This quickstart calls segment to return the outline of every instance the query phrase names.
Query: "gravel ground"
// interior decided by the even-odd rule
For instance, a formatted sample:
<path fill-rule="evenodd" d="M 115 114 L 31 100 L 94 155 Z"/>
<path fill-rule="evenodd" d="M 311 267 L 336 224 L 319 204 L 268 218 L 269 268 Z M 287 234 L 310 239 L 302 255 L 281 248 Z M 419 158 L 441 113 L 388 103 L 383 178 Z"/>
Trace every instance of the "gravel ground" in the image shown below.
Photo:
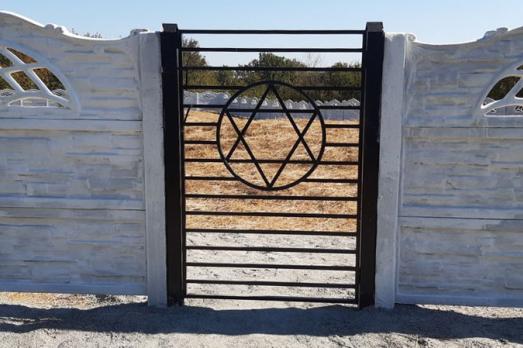
<path fill-rule="evenodd" d="M 0 347 L 227 347 L 437 347 L 502 347 L 523 346 L 523 309 L 435 306 L 398 306 L 392 311 L 369 309 L 358 311 L 353 308 L 333 305 L 322 306 L 231 301 L 189 301 L 185 307 L 174 307 L 166 309 L 148 308 L 143 297 L 118 296 L 66 295 L 3 293 L 0 297 Z"/>

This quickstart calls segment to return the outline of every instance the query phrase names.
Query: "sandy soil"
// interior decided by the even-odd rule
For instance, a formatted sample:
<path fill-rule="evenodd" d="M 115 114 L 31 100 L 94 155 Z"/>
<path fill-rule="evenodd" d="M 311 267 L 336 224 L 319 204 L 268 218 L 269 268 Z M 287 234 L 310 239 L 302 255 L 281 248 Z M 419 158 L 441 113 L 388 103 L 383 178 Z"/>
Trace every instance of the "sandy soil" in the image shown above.
<path fill-rule="evenodd" d="M 205 347 L 481 347 L 510 347 L 523 346 L 523 309 L 435 306 L 398 306 L 392 311 L 369 309 L 358 311 L 350 307 L 331 305 L 308 305 L 231 301 L 189 301 L 186 306 L 161 309 L 147 307 L 142 297 L 119 296 L 101 297 L 97 296 L 2 293 L 0 297 L 0 347 Z"/>

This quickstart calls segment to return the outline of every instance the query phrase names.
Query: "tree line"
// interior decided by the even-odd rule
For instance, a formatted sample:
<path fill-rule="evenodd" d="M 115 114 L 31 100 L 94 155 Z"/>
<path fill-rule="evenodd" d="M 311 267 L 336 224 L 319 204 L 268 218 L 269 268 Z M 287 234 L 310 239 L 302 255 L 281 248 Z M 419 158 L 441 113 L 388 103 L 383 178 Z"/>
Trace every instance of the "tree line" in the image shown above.
<path fill-rule="evenodd" d="M 248 70 L 248 68 L 270 67 L 287 68 L 304 68 L 312 67 L 298 60 L 269 53 L 259 53 L 258 57 L 241 66 L 242 70 L 193 70 L 185 71 L 183 77 L 184 83 L 188 85 L 241 86 L 264 80 L 275 80 L 285 82 L 293 86 L 307 86 L 354 87 L 359 87 L 361 82 L 361 73 L 357 71 L 282 71 Z M 359 92 L 351 90 L 312 90 L 305 93 L 314 100 L 347 100 L 353 98 L 360 99 Z M 208 67 L 207 59 L 198 52 L 191 51 L 182 53 L 183 66 Z M 282 88 L 278 91 L 284 99 L 290 99 L 299 100 L 304 98 L 294 90 Z M 360 68 L 360 63 L 350 63 L 339 62 L 332 65 L 333 68 Z M 199 47 L 198 41 L 191 39 L 184 39 L 183 46 L 189 48 L 195 48 Z M 246 92 L 247 95 L 260 96 L 261 90 L 254 88 Z"/>

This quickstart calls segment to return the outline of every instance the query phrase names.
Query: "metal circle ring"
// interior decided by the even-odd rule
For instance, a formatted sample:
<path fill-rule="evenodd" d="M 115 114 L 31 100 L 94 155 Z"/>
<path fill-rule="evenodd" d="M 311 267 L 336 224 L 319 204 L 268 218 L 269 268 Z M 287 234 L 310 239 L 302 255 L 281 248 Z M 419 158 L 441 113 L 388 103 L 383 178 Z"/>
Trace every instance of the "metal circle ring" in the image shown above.
<path fill-rule="evenodd" d="M 219 155 L 224 164 L 230 173 L 238 180 L 248 186 L 257 189 L 267 191 L 283 190 L 297 185 L 307 179 L 314 171 L 320 163 L 324 153 L 326 145 L 326 128 L 322 113 L 314 101 L 306 94 L 301 90 L 289 84 L 279 81 L 261 81 L 249 85 L 239 90 L 233 95 L 232 95 L 224 106 L 219 116 L 217 124 L 216 139 Z M 267 88 L 271 88 L 277 94 L 275 86 L 282 86 L 297 92 L 311 105 L 321 125 L 321 146 L 317 156 L 311 161 L 311 166 L 307 172 L 297 179 L 289 183 L 280 186 L 272 185 L 268 185 L 262 186 L 252 182 L 238 175 L 232 167 L 231 164 L 223 152 L 221 138 L 221 128 L 225 114 L 235 99 L 248 90 L 263 85 L 267 85 Z M 240 139 L 240 135 L 238 135 L 238 139 Z M 250 163 L 254 164 L 254 160 Z M 289 112 L 292 113 L 292 108 Z M 304 139 L 302 141 L 306 143 Z"/>

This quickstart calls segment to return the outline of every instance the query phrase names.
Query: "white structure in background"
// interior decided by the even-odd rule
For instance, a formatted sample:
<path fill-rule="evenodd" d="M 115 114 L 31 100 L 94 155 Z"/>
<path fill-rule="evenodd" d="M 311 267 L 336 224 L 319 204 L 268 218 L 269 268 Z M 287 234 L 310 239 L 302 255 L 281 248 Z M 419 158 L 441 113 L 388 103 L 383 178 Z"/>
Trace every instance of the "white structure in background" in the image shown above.
<path fill-rule="evenodd" d="M 227 93 L 205 92 L 188 92 L 187 90 L 184 94 L 184 103 L 189 105 L 193 104 L 198 105 L 221 105 L 226 103 L 231 96 Z M 341 120 L 355 120 L 359 119 L 360 113 L 358 109 L 326 109 L 321 111 L 324 119 Z M 339 101 L 337 100 L 323 101 L 318 100 L 314 102 L 319 106 L 344 106 L 359 107 L 360 102 L 354 99 Z M 254 109 L 258 102 L 257 98 L 241 97 L 243 98 L 236 99 L 231 103 L 231 107 L 237 108 Z M 300 101 L 286 100 L 285 105 L 290 111 L 295 110 L 301 110 L 310 109 L 310 104 L 306 101 Z M 266 112 L 257 114 L 258 119 L 264 118 L 268 119 L 282 117 L 283 113 L 274 113 Z M 266 101 L 262 104 L 261 108 L 280 108 L 279 104 L 275 99 L 273 104 Z M 222 109 L 205 109 L 205 111 L 220 112 Z M 238 113 L 237 116 L 249 116 L 248 112 L 247 114 Z M 294 115 L 299 118 L 299 113 Z"/>

